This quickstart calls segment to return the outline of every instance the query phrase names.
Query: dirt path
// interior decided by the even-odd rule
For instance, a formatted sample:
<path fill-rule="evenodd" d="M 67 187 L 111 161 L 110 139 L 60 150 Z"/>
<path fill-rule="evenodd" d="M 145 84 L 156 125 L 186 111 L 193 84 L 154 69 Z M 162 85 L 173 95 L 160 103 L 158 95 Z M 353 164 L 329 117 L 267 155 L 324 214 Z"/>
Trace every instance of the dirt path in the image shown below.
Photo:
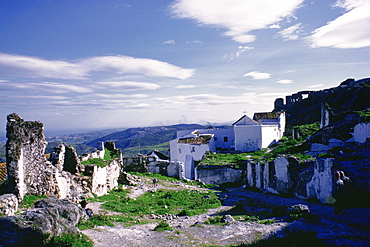
<path fill-rule="evenodd" d="M 113 247 L 118 246 L 203 246 L 211 245 L 222 246 L 246 244 L 269 236 L 273 234 L 277 236 L 285 234 L 286 230 L 293 231 L 300 230 L 317 232 L 317 237 L 335 246 L 370 246 L 370 213 L 368 208 L 347 209 L 342 215 L 335 215 L 331 206 L 315 203 L 310 203 L 306 201 L 294 198 L 286 198 L 249 191 L 242 188 L 231 188 L 220 193 L 220 198 L 224 198 L 222 207 L 214 209 L 203 215 L 178 217 L 167 221 L 174 230 L 170 231 L 158 232 L 153 230 L 158 223 L 154 223 L 124 227 L 118 224 L 114 227 L 100 226 L 93 229 L 84 230 L 83 233 L 89 236 L 94 242 L 96 247 L 105 246 Z M 248 205 L 250 201 L 256 201 L 271 205 L 291 206 L 297 204 L 304 204 L 310 207 L 311 213 L 318 219 L 311 221 L 300 219 L 292 222 L 277 218 L 274 224 L 269 225 L 247 222 L 236 222 L 223 226 L 202 224 L 208 217 L 218 214 L 232 214 L 231 208 L 237 204 Z M 141 182 L 138 186 L 130 186 L 131 191 L 129 195 L 132 198 L 142 195 L 147 191 L 163 188 L 170 189 L 201 189 L 197 186 L 192 186 L 181 183 L 162 182 L 154 188 L 149 179 Z M 88 203 L 89 207 L 93 208 L 94 212 L 99 212 L 101 203 Z"/>

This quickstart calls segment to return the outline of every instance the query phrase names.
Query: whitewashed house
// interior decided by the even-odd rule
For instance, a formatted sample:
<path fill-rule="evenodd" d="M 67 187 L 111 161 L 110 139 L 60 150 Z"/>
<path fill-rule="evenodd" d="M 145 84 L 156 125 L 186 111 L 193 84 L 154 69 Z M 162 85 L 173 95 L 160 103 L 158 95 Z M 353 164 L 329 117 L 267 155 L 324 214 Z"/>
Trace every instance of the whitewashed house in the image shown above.
<path fill-rule="evenodd" d="M 171 162 L 182 162 L 184 167 L 184 174 L 185 178 L 192 179 L 194 178 L 194 174 L 195 162 L 201 160 L 206 151 L 210 151 L 214 152 L 216 151 L 215 147 L 214 138 L 214 134 L 202 134 L 194 130 L 191 134 L 186 135 L 170 141 L 170 152 Z"/>
<path fill-rule="evenodd" d="M 253 119 L 252 119 L 245 115 L 233 124 L 234 128 L 235 140 L 235 150 L 246 152 L 260 150 L 267 147 L 281 139 L 284 134 L 285 130 L 285 112 L 267 112 L 265 113 L 255 113 Z"/>
<path fill-rule="evenodd" d="M 277 112 L 268 112 L 266 113 L 258 113 L 254 114 L 254 120 L 245 115 L 233 124 L 233 128 L 227 128 L 221 129 L 213 128 L 179 131 L 177 133 L 177 138 L 170 142 L 170 158 L 171 162 L 181 162 L 184 166 L 184 178 L 193 179 L 194 175 L 195 162 L 201 160 L 206 151 L 218 152 L 221 151 L 225 152 L 233 150 L 245 152 L 260 150 L 267 147 L 281 139 L 285 131 L 285 113 Z"/>

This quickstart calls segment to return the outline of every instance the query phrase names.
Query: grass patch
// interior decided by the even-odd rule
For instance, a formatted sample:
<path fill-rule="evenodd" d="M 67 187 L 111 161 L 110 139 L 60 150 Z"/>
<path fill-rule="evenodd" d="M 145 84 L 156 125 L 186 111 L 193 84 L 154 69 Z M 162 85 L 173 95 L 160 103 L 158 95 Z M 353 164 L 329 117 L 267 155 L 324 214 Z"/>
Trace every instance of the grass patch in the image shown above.
<path fill-rule="evenodd" d="M 204 224 L 209 225 L 225 225 L 228 224 L 222 221 L 223 217 L 221 216 L 215 216 L 213 217 L 209 217 L 204 223 Z"/>
<path fill-rule="evenodd" d="M 273 219 L 264 219 L 260 220 L 258 216 L 242 215 L 234 215 L 233 218 L 237 221 L 255 222 L 256 223 L 268 225 L 270 224 L 274 224 L 275 222 L 275 220 Z"/>
<path fill-rule="evenodd" d="M 79 222 L 76 226 L 81 230 L 83 230 L 93 228 L 96 226 L 101 226 L 105 225 L 110 226 L 114 226 L 114 224 L 110 217 L 105 215 L 103 215 L 97 214 L 99 215 L 94 215 L 87 220 L 83 222 Z"/>
<path fill-rule="evenodd" d="M 154 230 L 160 232 L 167 230 L 173 230 L 173 228 L 169 226 L 169 224 L 165 221 L 161 221 L 155 228 Z"/>
<path fill-rule="evenodd" d="M 111 190 L 109 193 L 99 197 L 95 196 L 94 198 L 88 198 L 87 200 L 90 202 L 98 202 L 115 201 L 120 201 L 126 198 L 128 193 L 128 191 L 121 189 L 114 189 L 116 190 Z"/>
<path fill-rule="evenodd" d="M 158 190 L 155 192 L 148 192 L 134 200 L 135 199 L 126 198 L 118 199 L 114 201 L 109 201 L 101 206 L 105 209 L 123 213 L 132 216 L 136 216 L 148 214 L 179 214 L 182 210 L 186 209 L 186 215 L 195 215 L 205 213 L 207 208 L 215 208 L 221 206 L 221 203 L 215 194 L 211 192 L 202 192 L 186 190 L 180 191 L 162 190 Z"/>
<path fill-rule="evenodd" d="M 125 215 L 94 215 L 87 220 L 83 222 L 79 222 L 76 226 L 81 230 L 89 229 L 93 228 L 97 226 L 114 226 L 115 221 L 116 222 L 126 227 L 137 224 L 145 224 L 150 222 L 149 220 L 145 220 L 141 219 L 138 217 L 132 217 Z"/>
<path fill-rule="evenodd" d="M 97 158 L 93 158 L 95 159 L 91 159 L 81 162 L 83 165 L 91 165 L 89 164 L 95 165 L 101 167 L 107 167 L 105 166 L 109 165 L 109 161 L 103 160 L 105 159 Z"/>
<path fill-rule="evenodd" d="M 106 148 L 105 147 L 104 158 L 105 159 L 99 158 L 97 158 L 89 159 L 85 161 L 81 162 L 81 164 L 86 165 L 91 165 L 89 164 L 95 165 L 101 167 L 105 167 L 114 159 L 119 158 L 119 151 L 111 151 Z"/>
<path fill-rule="evenodd" d="M 114 159 L 119 158 L 119 152 L 118 150 L 112 151 L 107 149 L 107 148 L 103 149 L 105 150 L 104 156 L 104 160 L 111 161 Z"/>
<path fill-rule="evenodd" d="M 93 247 L 94 245 L 93 241 L 88 237 L 85 235 L 81 233 L 74 234 L 70 233 L 64 233 L 60 236 L 53 236 L 50 241 L 46 242 L 44 246 L 51 247 Z"/>
<path fill-rule="evenodd" d="M 301 153 L 308 150 L 309 150 L 310 146 L 305 141 L 307 137 L 312 135 L 318 131 L 320 126 L 320 122 L 315 122 L 317 123 L 303 125 L 294 127 L 295 131 L 299 132 L 299 138 L 295 139 L 290 138 L 285 136 L 277 143 L 271 146 L 271 150 L 265 149 L 252 152 L 239 153 L 235 154 L 229 153 L 220 153 L 206 152 L 204 158 L 200 161 L 200 165 L 226 165 L 231 166 L 237 168 L 245 168 L 246 161 L 256 161 L 264 164 L 265 163 L 270 162 L 282 154 L 290 155 L 296 157 L 298 160 L 303 161 L 309 160 L 313 158 L 311 155 L 305 155 Z"/>
<path fill-rule="evenodd" d="M 24 195 L 23 201 L 20 203 L 19 208 L 28 208 L 33 207 L 35 202 L 37 202 L 37 201 L 48 197 L 44 195 L 39 196 L 33 195 L 26 195 L 25 197 Z"/>

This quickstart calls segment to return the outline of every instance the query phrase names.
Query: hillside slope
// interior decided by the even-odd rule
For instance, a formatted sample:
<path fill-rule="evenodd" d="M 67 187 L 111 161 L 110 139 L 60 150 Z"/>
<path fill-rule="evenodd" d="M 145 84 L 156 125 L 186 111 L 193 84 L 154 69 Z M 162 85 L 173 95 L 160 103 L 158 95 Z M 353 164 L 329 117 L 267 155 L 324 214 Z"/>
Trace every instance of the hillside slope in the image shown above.
<path fill-rule="evenodd" d="M 201 125 L 195 124 L 180 124 L 178 125 L 166 126 L 148 127 L 130 128 L 123 131 L 116 132 L 84 143 L 89 146 L 96 147 L 99 142 L 114 141 L 117 147 L 123 150 L 129 148 L 141 146 L 141 147 L 158 145 L 169 142 L 171 140 L 176 138 L 177 131 L 191 129 L 195 129 L 204 128 L 206 127 Z"/>

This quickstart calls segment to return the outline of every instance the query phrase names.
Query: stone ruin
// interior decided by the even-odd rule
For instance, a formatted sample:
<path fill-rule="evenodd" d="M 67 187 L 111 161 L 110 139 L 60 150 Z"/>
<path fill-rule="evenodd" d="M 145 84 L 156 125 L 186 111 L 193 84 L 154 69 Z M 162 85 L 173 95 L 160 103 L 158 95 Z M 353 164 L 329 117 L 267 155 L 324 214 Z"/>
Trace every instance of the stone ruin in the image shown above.
<path fill-rule="evenodd" d="M 62 143 L 56 146 L 48 159 L 45 154 L 47 143 L 44 136 L 42 123 L 38 121 L 24 121 L 18 114 L 14 113 L 7 116 L 7 142 L 6 146 L 7 166 L 7 173 L 8 179 L 1 187 L 2 192 L 15 195 L 20 203 L 26 195 L 42 195 L 64 199 L 68 199 L 73 202 L 79 202 L 82 198 L 92 196 L 92 192 L 100 196 L 118 187 L 118 180 L 122 165 L 122 155 L 120 150 L 115 148 L 114 142 L 107 142 L 106 148 L 119 154 L 117 158 L 112 160 L 104 167 L 99 167 L 95 165 L 83 165 L 80 161 L 92 158 L 104 158 L 104 146 L 102 143 L 102 149 L 80 158 L 72 146 Z M 1 196 L 5 201 L 0 202 L 0 205 L 6 205 L 10 204 L 15 205 L 12 201 L 14 197 L 10 200 L 5 199 L 9 197 Z M 11 215 L 13 211 L 6 207 L 1 213 Z"/>

